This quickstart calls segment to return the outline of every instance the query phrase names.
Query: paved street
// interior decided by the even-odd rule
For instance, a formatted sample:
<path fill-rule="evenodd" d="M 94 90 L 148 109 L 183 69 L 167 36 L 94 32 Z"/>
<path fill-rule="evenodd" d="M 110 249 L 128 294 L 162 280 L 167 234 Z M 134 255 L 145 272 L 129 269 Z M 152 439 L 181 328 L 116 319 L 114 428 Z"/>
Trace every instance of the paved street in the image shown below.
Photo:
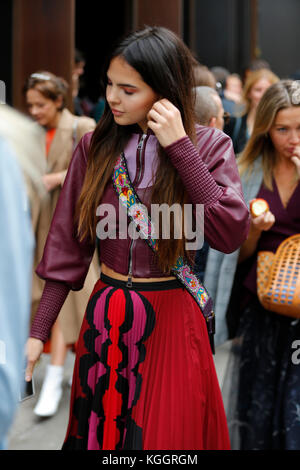
<path fill-rule="evenodd" d="M 35 370 L 34 374 L 36 393 L 34 397 L 21 403 L 16 414 L 14 423 L 11 429 L 9 437 L 9 450 L 58 450 L 61 448 L 65 435 L 68 422 L 70 393 L 71 389 L 68 382 L 72 374 L 75 355 L 69 352 L 67 358 L 65 366 L 63 387 L 64 391 L 57 414 L 50 418 L 40 418 L 34 415 L 33 409 L 37 401 L 39 392 L 41 388 L 46 366 L 49 361 L 49 355 L 44 355 Z M 229 352 L 230 342 L 217 349 L 215 359 L 216 368 L 220 384 L 222 386 L 225 371 Z"/>
<path fill-rule="evenodd" d="M 65 365 L 63 387 L 63 396 L 61 400 L 57 414 L 50 418 L 39 418 L 32 412 L 37 401 L 42 384 L 46 366 L 49 362 L 50 356 L 44 353 L 40 362 L 35 369 L 34 376 L 35 386 L 36 392 L 34 397 L 26 400 L 20 404 L 16 414 L 14 423 L 9 434 L 8 445 L 8 450 L 56 450 L 60 449 L 64 439 L 68 422 L 69 408 L 69 404 L 71 388 L 68 383 L 72 373 L 75 355 L 69 352 L 68 353 Z"/>

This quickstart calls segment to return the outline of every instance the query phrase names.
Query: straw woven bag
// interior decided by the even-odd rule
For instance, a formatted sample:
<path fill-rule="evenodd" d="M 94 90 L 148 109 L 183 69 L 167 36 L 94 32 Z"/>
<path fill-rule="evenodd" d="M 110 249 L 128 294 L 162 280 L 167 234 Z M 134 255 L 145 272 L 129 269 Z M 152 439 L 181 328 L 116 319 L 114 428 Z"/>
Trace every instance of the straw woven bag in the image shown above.
<path fill-rule="evenodd" d="M 275 254 L 267 251 L 258 252 L 257 275 L 257 289 L 259 300 L 265 309 L 284 315 L 297 318 L 300 318 L 300 233 L 289 237 L 280 244 Z"/>

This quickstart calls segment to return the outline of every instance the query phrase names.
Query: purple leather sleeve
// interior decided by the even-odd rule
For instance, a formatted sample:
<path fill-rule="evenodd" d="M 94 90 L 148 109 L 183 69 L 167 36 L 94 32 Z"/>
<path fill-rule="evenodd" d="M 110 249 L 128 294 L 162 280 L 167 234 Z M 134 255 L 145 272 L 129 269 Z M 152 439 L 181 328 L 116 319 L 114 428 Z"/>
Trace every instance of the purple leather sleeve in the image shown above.
<path fill-rule="evenodd" d="M 198 137 L 198 148 L 196 148 L 187 136 L 177 141 L 165 149 L 173 164 L 177 169 L 186 188 L 193 204 L 204 204 L 204 214 L 205 218 L 204 227 L 205 238 L 211 247 L 225 253 L 230 253 L 238 249 L 247 237 L 250 224 L 249 212 L 243 196 L 242 187 L 231 139 L 222 132 L 212 128 L 211 131 L 200 126 L 197 131 Z"/>
<path fill-rule="evenodd" d="M 80 141 L 74 152 L 62 190 L 56 207 L 45 246 L 43 256 L 35 272 L 43 279 L 64 282 L 71 290 L 80 290 L 83 286 L 93 255 L 96 246 L 87 241 L 79 242 L 76 232 L 75 219 L 75 213 L 76 203 L 79 197 L 83 183 L 87 164 L 87 153 L 92 133 L 87 133 Z"/>
<path fill-rule="evenodd" d="M 70 290 L 68 286 L 62 282 L 46 281 L 45 285 L 36 315 L 32 324 L 29 336 L 35 338 L 39 339 L 44 342 L 46 342 L 49 336 L 52 327 L 56 320 L 59 313 Z"/>

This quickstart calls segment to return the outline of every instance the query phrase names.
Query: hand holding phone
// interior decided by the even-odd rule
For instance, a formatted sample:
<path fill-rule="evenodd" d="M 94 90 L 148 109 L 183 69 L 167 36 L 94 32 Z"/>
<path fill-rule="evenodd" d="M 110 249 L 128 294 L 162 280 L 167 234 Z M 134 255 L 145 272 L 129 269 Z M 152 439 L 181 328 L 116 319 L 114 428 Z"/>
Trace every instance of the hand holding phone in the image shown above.
<path fill-rule="evenodd" d="M 35 388 L 33 378 L 33 376 L 30 381 L 26 381 L 25 378 L 25 369 L 23 372 L 21 384 L 20 388 L 19 399 L 20 402 L 24 402 L 23 401 L 32 397 L 35 395 Z"/>
<path fill-rule="evenodd" d="M 25 374 L 25 380 L 29 382 L 32 378 L 33 370 L 35 365 L 43 351 L 44 347 L 44 345 L 42 341 L 38 339 L 30 337 L 27 342 L 26 347 L 27 362 L 27 366 Z"/>

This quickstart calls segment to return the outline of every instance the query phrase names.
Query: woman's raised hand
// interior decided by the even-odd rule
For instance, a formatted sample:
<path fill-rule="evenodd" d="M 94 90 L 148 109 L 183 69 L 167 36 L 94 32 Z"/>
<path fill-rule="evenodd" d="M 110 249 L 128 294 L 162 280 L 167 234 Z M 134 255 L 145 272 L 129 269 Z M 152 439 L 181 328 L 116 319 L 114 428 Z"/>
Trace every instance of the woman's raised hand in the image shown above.
<path fill-rule="evenodd" d="M 252 229 L 255 231 L 260 232 L 269 230 L 273 225 L 275 222 L 275 216 L 269 211 L 267 211 L 259 216 L 252 218 Z"/>
<path fill-rule="evenodd" d="M 239 263 L 240 263 L 247 259 L 254 254 L 257 248 L 257 245 L 262 232 L 268 230 L 272 227 L 275 222 L 275 216 L 269 211 L 267 211 L 262 214 L 256 217 L 252 216 L 250 229 L 247 240 L 242 244 L 239 255 Z"/>
<path fill-rule="evenodd" d="M 291 158 L 291 159 L 295 165 L 297 170 L 298 175 L 300 178 L 300 146 L 299 146 L 295 148 L 294 154 Z"/>
<path fill-rule="evenodd" d="M 186 133 L 183 124 L 180 111 L 169 101 L 166 99 L 162 99 L 154 103 L 154 104 L 147 116 L 148 120 L 148 126 L 155 134 L 162 147 L 166 147 L 170 145 L 181 138 L 186 136 Z"/>

